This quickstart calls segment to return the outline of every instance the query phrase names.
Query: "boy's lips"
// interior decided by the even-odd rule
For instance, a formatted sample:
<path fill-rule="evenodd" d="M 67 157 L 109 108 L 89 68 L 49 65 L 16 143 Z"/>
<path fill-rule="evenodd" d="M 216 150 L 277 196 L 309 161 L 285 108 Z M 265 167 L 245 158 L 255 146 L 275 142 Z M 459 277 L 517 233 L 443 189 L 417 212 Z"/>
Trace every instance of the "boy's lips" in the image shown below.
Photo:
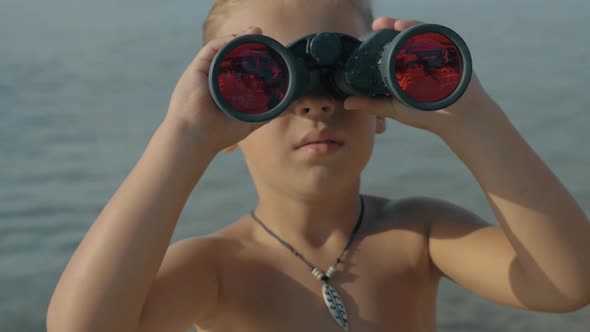
<path fill-rule="evenodd" d="M 294 149 L 298 150 L 305 147 L 310 148 L 314 146 L 318 147 L 325 146 L 332 147 L 328 150 L 332 150 L 341 146 L 344 144 L 344 140 L 337 135 L 333 132 L 329 130 L 325 129 L 319 130 L 312 130 L 308 132 L 294 145 Z"/>

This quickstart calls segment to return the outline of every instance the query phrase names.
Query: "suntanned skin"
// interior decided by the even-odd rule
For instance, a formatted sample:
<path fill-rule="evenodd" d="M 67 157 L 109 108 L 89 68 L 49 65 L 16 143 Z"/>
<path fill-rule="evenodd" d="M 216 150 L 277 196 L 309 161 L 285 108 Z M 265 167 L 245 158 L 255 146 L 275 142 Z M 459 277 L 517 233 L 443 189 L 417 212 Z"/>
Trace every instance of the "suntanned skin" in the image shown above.
<path fill-rule="evenodd" d="M 473 173 L 494 210 L 498 226 L 489 225 L 468 211 L 443 201 L 425 198 L 393 200 L 365 195 L 366 211 L 358 237 L 330 283 L 341 293 L 349 315 L 350 331 L 435 332 L 435 306 L 438 282 L 443 275 L 490 301 L 530 310 L 554 312 L 573 311 L 590 304 L 590 223 L 572 197 L 513 127 L 502 109 L 486 94 L 475 75 L 464 97 L 449 109 L 432 112 L 418 112 L 392 101 L 354 97 L 343 102 L 323 97 L 303 97 L 277 118 L 265 124 L 242 123 L 224 116 L 211 101 L 206 78 L 212 56 L 237 33 L 264 33 L 286 44 L 312 32 L 335 31 L 357 36 L 367 33 L 356 10 L 343 2 L 327 0 L 296 0 L 274 1 L 251 0 L 231 14 L 215 38 L 202 49 L 180 79 L 172 97 L 168 113 L 148 145 L 142 158 L 98 217 L 76 251 L 60 279 L 49 306 L 47 325 L 49 332 L 130 331 L 184 331 L 193 324 L 208 332 L 249 331 L 341 331 L 322 303 L 321 284 L 299 260 L 247 216 L 209 236 L 184 240 L 167 247 L 185 202 L 216 153 L 241 148 L 260 198 L 255 212 L 265 224 L 323 271 L 333 264 L 346 242 L 359 213 L 360 174 L 370 157 L 375 134 L 384 132 L 386 118 L 434 133 L 440 137 Z M 306 133 L 322 128 L 344 142 L 335 153 L 321 155 L 293 148 Z M 389 28 L 402 30 L 418 22 L 381 17 L 373 23 L 373 29 Z M 391 183 L 392 196 L 402 196 Z"/>
<path fill-rule="evenodd" d="M 367 212 L 360 235 L 330 284 L 338 289 L 348 310 L 351 331 L 435 331 L 435 301 L 439 277 L 429 262 L 427 243 L 427 221 L 418 219 L 410 201 L 393 204 L 381 198 L 365 197 Z M 260 234 L 251 220 L 245 219 L 222 231 L 223 239 L 219 239 L 220 254 L 226 261 L 221 267 L 222 293 L 227 295 L 219 306 L 218 314 L 200 324 L 204 331 L 342 331 L 332 319 L 323 302 L 321 295 L 321 282 L 311 275 L 309 268 L 280 245 L 267 241 L 265 234 Z M 314 254 L 319 250 L 302 245 L 300 249 L 308 259 L 325 269 L 332 264 L 339 250 L 320 255 Z"/>

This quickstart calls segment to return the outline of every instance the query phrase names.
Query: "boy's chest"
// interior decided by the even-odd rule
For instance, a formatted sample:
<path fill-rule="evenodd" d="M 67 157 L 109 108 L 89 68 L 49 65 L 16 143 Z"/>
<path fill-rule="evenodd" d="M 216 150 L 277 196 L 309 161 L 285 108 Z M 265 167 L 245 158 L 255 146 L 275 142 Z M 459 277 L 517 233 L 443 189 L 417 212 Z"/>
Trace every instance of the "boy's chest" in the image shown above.
<path fill-rule="evenodd" d="M 403 243 L 386 248 L 366 240 L 360 243 L 338 270 L 329 284 L 339 293 L 347 313 L 350 331 L 375 332 L 380 331 L 429 332 L 434 331 L 434 318 L 436 295 L 436 282 L 428 274 L 429 267 L 421 265 L 427 264 L 420 253 L 408 253 L 408 250 L 422 250 Z M 261 254 L 262 258 L 246 260 L 224 265 L 221 312 L 214 325 L 218 327 L 209 331 L 326 331 L 343 331 L 332 317 L 323 299 L 321 281 L 314 277 L 305 264 L 293 256 L 277 254 L 278 261 L 269 256 L 268 260 L 263 258 L 272 253 Z M 387 249 L 384 253 L 379 248 Z"/>

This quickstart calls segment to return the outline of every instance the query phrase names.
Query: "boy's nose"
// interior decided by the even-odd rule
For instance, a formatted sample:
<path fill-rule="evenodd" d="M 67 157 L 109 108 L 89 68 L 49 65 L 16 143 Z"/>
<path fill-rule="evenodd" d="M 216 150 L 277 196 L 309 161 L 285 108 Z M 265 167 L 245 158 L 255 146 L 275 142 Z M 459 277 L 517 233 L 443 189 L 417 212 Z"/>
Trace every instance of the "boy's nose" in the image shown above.
<path fill-rule="evenodd" d="M 333 98 L 326 96 L 305 96 L 296 101 L 295 105 L 295 111 L 297 115 L 308 117 L 314 119 L 319 119 L 326 118 L 330 117 L 334 113 L 336 108 L 335 101 Z"/>

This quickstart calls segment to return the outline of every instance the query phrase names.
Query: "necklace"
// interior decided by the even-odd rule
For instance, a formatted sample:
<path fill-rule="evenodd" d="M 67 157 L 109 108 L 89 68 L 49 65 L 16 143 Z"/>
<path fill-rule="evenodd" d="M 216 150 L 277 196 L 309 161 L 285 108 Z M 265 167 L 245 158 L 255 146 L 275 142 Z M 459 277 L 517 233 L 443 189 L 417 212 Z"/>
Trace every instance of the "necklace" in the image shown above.
<path fill-rule="evenodd" d="M 361 204 L 360 211 L 357 221 L 353 229 L 345 246 L 333 265 L 325 273 L 311 263 L 301 254 L 297 251 L 289 244 L 283 240 L 266 226 L 255 214 L 254 210 L 251 211 L 251 218 L 260 225 L 267 233 L 273 237 L 294 254 L 298 258 L 304 262 L 310 269 L 312 274 L 323 283 L 322 290 L 324 302 L 331 315 L 342 328 L 347 332 L 349 327 L 347 313 L 342 300 L 338 292 L 328 283 L 336 271 L 336 266 L 342 262 L 342 258 L 346 253 L 352 244 L 357 234 L 363 219 L 364 213 L 364 202 L 361 195 L 360 200 Z"/>

